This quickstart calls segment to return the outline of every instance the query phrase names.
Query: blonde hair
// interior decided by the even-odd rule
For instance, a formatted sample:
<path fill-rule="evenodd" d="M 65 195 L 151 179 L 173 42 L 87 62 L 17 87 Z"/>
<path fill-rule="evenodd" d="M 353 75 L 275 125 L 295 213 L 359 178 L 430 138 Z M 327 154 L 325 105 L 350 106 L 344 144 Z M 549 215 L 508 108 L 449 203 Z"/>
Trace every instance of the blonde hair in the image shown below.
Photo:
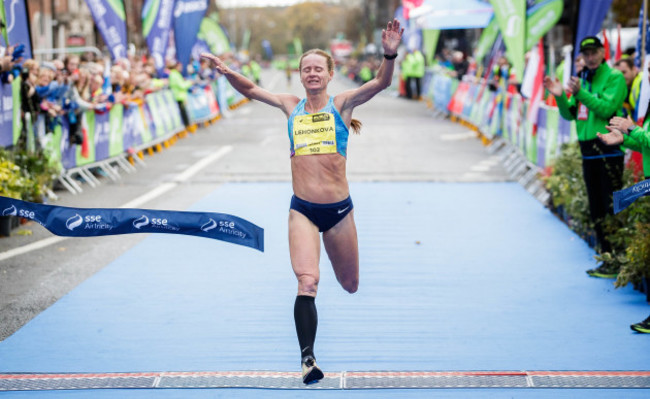
<path fill-rule="evenodd" d="M 328 72 L 334 72 L 334 61 L 331 55 L 321 49 L 310 49 L 302 54 L 300 58 L 299 65 L 299 70 L 303 69 L 302 68 L 302 62 L 303 58 L 309 55 L 315 54 L 324 57 L 326 60 Z M 354 134 L 360 134 L 360 129 L 361 131 L 362 124 L 359 120 L 355 119 L 351 119 L 350 126 Z"/>

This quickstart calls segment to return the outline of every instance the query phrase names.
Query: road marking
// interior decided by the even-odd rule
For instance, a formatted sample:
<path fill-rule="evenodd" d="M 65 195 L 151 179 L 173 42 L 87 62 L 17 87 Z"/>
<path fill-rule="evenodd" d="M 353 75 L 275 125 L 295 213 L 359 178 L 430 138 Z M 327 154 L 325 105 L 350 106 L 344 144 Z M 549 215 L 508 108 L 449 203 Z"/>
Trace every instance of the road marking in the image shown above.
<path fill-rule="evenodd" d="M 152 190 L 122 205 L 120 208 L 135 208 L 162 195 L 182 183 L 188 180 L 210 164 L 233 150 L 233 146 L 226 146 L 221 148 L 217 151 L 201 159 L 178 175 L 170 182 L 163 183 Z M 16 248 L 0 253 L 0 262 L 32 251 L 38 250 L 63 241 L 71 237 L 56 237 L 51 237 L 20 247 Z"/>

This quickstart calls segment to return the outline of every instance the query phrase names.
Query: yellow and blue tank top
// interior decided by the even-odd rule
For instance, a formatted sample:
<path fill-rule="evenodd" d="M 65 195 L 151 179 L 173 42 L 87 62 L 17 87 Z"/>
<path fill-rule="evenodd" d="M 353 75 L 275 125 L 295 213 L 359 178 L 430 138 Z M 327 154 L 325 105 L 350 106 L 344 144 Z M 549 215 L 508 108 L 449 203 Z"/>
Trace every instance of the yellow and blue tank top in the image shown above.
<path fill-rule="evenodd" d="M 330 96 L 329 100 L 326 106 L 318 112 L 311 114 L 307 113 L 305 109 L 306 99 L 302 99 L 294 109 L 289 118 L 288 123 L 288 133 L 290 141 L 290 156 L 299 155 L 310 155 L 319 154 L 338 153 L 346 158 L 349 133 L 348 128 L 343 121 L 340 114 L 334 105 L 333 96 Z"/>

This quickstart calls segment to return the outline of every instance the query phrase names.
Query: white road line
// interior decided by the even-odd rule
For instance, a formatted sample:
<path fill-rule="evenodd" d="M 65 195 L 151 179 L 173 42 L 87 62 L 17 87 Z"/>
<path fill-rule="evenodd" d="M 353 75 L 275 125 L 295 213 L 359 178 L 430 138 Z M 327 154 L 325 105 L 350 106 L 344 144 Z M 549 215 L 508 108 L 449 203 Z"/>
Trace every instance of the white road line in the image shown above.
<path fill-rule="evenodd" d="M 209 155 L 201 159 L 174 178 L 172 182 L 167 182 L 160 185 L 148 192 L 121 206 L 120 208 L 134 208 L 154 199 L 169 191 L 180 184 L 186 181 L 213 162 L 229 153 L 233 150 L 233 146 L 226 146 L 221 148 L 216 152 Z M 54 236 L 20 247 L 16 248 L 0 253 L 0 262 L 32 251 L 41 249 L 68 239 L 70 237 L 64 237 Z"/>

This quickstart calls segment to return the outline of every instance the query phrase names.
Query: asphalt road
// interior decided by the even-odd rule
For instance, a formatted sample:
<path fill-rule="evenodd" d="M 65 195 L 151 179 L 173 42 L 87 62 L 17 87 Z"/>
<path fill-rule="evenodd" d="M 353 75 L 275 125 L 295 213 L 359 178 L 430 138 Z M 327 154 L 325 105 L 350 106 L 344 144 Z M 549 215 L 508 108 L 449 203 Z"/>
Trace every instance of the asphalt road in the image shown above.
<path fill-rule="evenodd" d="M 116 183 L 102 177 L 102 184 L 97 189 L 84 185 L 84 192 L 78 196 L 59 190 L 56 205 L 79 207 L 119 207 L 136 202 L 140 208 L 184 210 L 226 182 L 290 181 L 290 168 L 286 120 L 280 111 L 256 102 L 251 102 L 231 112 L 229 116 L 208 127 L 204 127 L 160 153 L 145 157 L 146 166 L 139 166 L 136 173 L 126 174 Z M 507 181 L 508 177 L 496 158 L 488 154 L 474 133 L 445 119 L 436 118 L 424 103 L 397 98 L 394 93 L 384 92 L 356 110 L 354 116 L 363 122 L 362 135 L 351 137 L 348 152 L 348 175 L 351 182 L 381 181 L 470 182 Z M 57 238 L 36 223 L 29 223 L 14 231 L 12 237 L 0 239 L 0 341 L 5 339 L 76 286 L 114 260 L 143 239 L 145 235 L 132 235 L 91 238 Z M 289 86 L 283 72 L 264 71 L 262 84 L 271 91 L 303 94 L 296 74 Z M 334 94 L 355 87 L 354 83 L 342 78 L 332 81 L 329 93 Z M 42 247 L 14 256 L 8 256 L 11 251 L 41 242 Z M 187 169 L 195 172 L 187 179 Z"/>

